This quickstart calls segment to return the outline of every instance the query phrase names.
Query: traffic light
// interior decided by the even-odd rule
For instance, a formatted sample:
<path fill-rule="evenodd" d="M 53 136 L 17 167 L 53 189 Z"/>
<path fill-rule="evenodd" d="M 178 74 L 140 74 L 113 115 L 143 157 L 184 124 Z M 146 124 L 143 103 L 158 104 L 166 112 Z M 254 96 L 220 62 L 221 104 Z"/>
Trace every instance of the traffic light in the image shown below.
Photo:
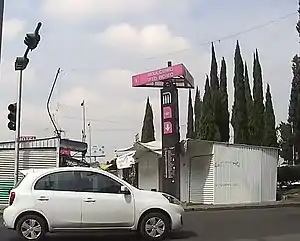
<path fill-rule="evenodd" d="M 26 46 L 27 45 L 30 50 L 32 50 L 36 48 L 40 40 L 40 35 L 37 33 L 30 33 L 26 34 L 24 42 Z"/>
<path fill-rule="evenodd" d="M 8 109 L 10 113 L 8 115 L 8 119 L 9 121 L 8 126 L 9 130 L 16 131 L 16 118 L 17 104 L 15 103 L 8 105 Z"/>

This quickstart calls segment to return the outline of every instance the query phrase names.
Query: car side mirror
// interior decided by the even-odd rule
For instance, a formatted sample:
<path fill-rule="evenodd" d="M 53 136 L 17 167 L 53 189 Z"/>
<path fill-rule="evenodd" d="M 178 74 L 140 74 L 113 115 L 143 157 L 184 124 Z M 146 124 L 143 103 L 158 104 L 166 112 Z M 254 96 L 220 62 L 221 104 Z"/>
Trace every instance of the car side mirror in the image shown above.
<path fill-rule="evenodd" d="M 121 186 L 120 190 L 121 194 L 128 195 L 130 195 L 131 194 L 129 189 L 125 186 Z"/>

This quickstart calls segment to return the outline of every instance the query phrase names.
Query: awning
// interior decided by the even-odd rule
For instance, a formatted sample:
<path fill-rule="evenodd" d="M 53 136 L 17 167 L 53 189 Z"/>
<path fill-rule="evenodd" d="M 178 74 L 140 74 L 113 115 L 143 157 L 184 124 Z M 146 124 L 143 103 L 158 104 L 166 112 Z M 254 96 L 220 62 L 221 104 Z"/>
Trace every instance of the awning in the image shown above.
<path fill-rule="evenodd" d="M 116 163 L 117 169 L 119 169 L 130 168 L 134 163 L 135 165 L 135 160 L 134 156 L 136 153 L 136 151 L 131 151 L 129 152 L 128 152 L 122 155 L 117 157 L 116 159 Z"/>

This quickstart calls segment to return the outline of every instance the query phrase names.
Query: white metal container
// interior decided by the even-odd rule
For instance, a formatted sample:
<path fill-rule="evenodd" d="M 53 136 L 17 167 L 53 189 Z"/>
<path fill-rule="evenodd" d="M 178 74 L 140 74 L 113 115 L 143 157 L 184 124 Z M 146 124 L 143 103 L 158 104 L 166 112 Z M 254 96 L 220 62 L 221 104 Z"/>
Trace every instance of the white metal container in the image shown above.
<path fill-rule="evenodd" d="M 278 153 L 278 149 L 274 148 L 251 146 L 196 140 L 188 140 L 187 149 L 181 160 L 181 201 L 208 204 L 226 204 L 249 203 L 258 203 L 276 200 L 277 173 Z"/>

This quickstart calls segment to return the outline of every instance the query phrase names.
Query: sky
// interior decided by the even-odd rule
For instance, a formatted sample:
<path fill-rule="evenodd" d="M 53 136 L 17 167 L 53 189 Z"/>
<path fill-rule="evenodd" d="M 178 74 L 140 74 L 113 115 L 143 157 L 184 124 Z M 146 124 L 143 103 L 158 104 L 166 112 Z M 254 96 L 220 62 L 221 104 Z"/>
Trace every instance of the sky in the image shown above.
<path fill-rule="evenodd" d="M 223 56 L 227 61 L 229 104 L 229 111 L 232 107 L 233 91 L 233 59 L 236 41 L 239 40 L 243 58 L 247 63 L 252 82 L 252 72 L 253 52 L 258 49 L 263 72 L 264 92 L 267 84 L 270 83 L 277 124 L 286 120 L 291 81 L 291 59 L 300 50 L 299 38 L 295 28 L 297 17 L 298 0 L 253 0 L 249 1 L 227 0 L 74 0 L 5 0 L 5 9 L 0 78 L 0 110 L 2 114 L 0 120 L 1 141 L 14 140 L 14 133 L 7 128 L 7 106 L 16 101 L 18 73 L 14 71 L 15 57 L 23 55 L 25 48 L 23 41 L 26 33 L 33 31 L 40 20 L 43 24 L 40 32 L 41 41 L 37 49 L 30 53 L 30 63 L 23 76 L 22 120 L 21 136 L 49 137 L 54 135 L 54 130 L 47 114 L 46 103 L 52 83 L 58 68 L 62 69 L 51 102 L 51 110 L 59 127 L 65 131 L 63 137 L 81 141 L 82 119 L 81 101 L 85 100 L 87 122 L 91 123 L 92 145 L 104 146 L 107 158 L 111 158 L 115 149 L 129 147 L 134 141 L 135 135 L 141 131 L 146 99 L 148 95 L 154 111 L 156 139 L 161 139 L 159 90 L 151 88 L 131 88 L 131 76 L 140 73 L 164 67 L 171 61 L 175 64 L 184 63 L 195 79 L 195 83 L 200 89 L 203 97 L 205 76 L 210 71 L 211 51 L 211 42 L 214 41 L 219 67 Z M 187 100 L 188 90 L 179 90 L 181 138 L 185 138 L 187 114 Z"/>

